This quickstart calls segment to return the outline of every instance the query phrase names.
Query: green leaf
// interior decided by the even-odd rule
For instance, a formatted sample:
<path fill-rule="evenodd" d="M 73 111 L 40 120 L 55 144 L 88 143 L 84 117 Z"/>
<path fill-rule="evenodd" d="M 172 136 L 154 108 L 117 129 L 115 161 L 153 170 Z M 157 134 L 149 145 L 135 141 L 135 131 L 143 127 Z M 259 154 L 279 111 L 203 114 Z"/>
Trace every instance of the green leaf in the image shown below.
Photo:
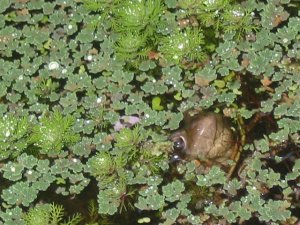
<path fill-rule="evenodd" d="M 288 139 L 289 129 L 290 128 L 285 127 L 285 128 L 278 131 L 279 132 L 274 132 L 269 135 L 269 137 L 273 140 L 278 142 L 282 142 Z"/>
<path fill-rule="evenodd" d="M 147 61 L 144 61 L 140 64 L 139 69 L 142 71 L 148 71 L 155 68 L 156 66 L 155 62 L 154 62 L 150 60 L 145 60 Z"/>
<path fill-rule="evenodd" d="M 17 206 L 15 207 L 9 208 L 5 210 L 1 211 L 0 212 L 0 216 L 5 223 L 5 224 L 12 225 L 24 225 L 24 221 L 22 220 L 23 214 L 21 207 Z"/>
<path fill-rule="evenodd" d="M 168 124 L 164 126 L 165 129 L 169 129 L 174 130 L 180 127 L 179 126 L 180 123 L 183 119 L 183 114 L 181 113 L 171 113 L 168 115 L 170 115 L 169 117 L 170 119 Z"/>
<path fill-rule="evenodd" d="M 290 207 L 290 203 L 287 201 L 276 201 L 271 199 L 266 204 L 265 203 L 263 208 L 259 208 L 258 212 L 260 213 L 260 217 L 259 215 L 260 220 L 268 222 L 271 221 L 275 221 L 273 222 L 279 221 L 283 221 L 290 217 L 291 216 L 291 212 L 288 210 L 286 209 Z"/>
<path fill-rule="evenodd" d="M 174 202 L 179 200 L 182 194 L 182 193 L 185 189 L 184 184 L 178 180 L 175 181 L 166 185 L 162 187 L 163 195 L 165 196 L 165 200 L 170 202 Z"/>
<path fill-rule="evenodd" d="M 197 185 L 200 186 L 204 186 L 208 187 L 213 185 L 216 184 L 223 184 L 225 183 L 227 179 L 226 180 L 226 175 L 224 171 L 219 168 L 220 167 L 213 166 L 209 171 L 209 173 L 205 175 L 197 175 Z"/>
<path fill-rule="evenodd" d="M 195 76 L 203 77 L 204 79 L 208 81 L 212 81 L 216 79 L 217 77 L 216 70 L 210 65 L 205 66 L 202 70 L 201 70 L 196 73 Z"/>
<path fill-rule="evenodd" d="M 184 31 L 177 31 L 177 32 L 167 36 L 162 39 L 159 48 L 160 51 L 167 61 L 178 64 L 183 60 L 186 59 L 190 61 L 200 61 L 204 60 L 206 56 L 202 46 L 204 43 L 204 38 L 203 34 L 201 30 L 196 28 L 192 29 L 189 28 Z"/>
<path fill-rule="evenodd" d="M 135 203 L 135 207 L 136 207 L 142 210 L 156 210 L 161 209 L 164 205 L 164 196 L 159 194 L 157 191 L 157 187 L 156 186 L 152 186 L 147 188 L 142 192 L 139 193 L 143 196 L 139 196 L 138 199 L 137 203 Z"/>
<path fill-rule="evenodd" d="M 223 80 L 214 80 L 214 83 L 213 84 L 217 87 L 221 89 L 225 87 L 226 84 L 225 83 Z"/>
<path fill-rule="evenodd" d="M 265 136 L 265 139 L 261 139 L 257 141 L 254 142 L 256 149 L 262 152 L 263 153 L 268 152 L 269 150 L 269 141 Z"/>
<path fill-rule="evenodd" d="M 3 0 L 2 2 L 1 0 L 0 13 L 2 13 L 9 7 L 11 3 L 10 0 Z"/>
<path fill-rule="evenodd" d="M 1 196 L 5 202 L 6 201 L 8 204 L 13 205 L 22 205 L 28 207 L 30 203 L 31 203 L 36 199 L 38 194 L 38 190 L 32 187 L 31 186 L 28 182 L 19 182 L 12 185 L 7 189 L 3 190 Z"/>
<path fill-rule="evenodd" d="M 164 109 L 163 105 L 162 107 L 161 104 L 161 98 L 157 96 L 155 97 L 153 97 L 152 100 L 152 109 L 155 110 L 159 111 Z"/>
<path fill-rule="evenodd" d="M 19 164 L 11 163 L 13 162 L 8 162 L 2 169 L 1 167 L 1 171 L 3 171 L 3 177 L 12 181 L 16 181 L 21 179 L 22 178 L 22 174 L 24 169 L 24 166 Z"/>

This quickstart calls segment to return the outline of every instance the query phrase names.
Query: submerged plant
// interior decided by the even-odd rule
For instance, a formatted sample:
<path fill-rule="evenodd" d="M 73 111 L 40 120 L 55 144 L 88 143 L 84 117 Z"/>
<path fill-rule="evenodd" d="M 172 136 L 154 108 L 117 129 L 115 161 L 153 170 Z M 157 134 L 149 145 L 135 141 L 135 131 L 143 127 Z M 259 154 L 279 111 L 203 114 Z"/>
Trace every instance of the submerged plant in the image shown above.
<path fill-rule="evenodd" d="M 159 20 L 160 15 L 163 11 L 163 7 L 161 1 L 162 0 L 125 0 L 120 8 L 116 9 L 115 14 L 115 19 L 114 30 L 121 32 L 143 32 L 147 36 L 151 35 L 154 31 Z"/>
<path fill-rule="evenodd" d="M 207 35 L 213 31 L 215 37 L 220 37 L 220 35 L 227 32 L 231 32 L 235 33 L 235 38 L 240 39 L 246 34 L 257 29 L 259 27 L 253 23 L 254 14 L 251 9 L 242 7 L 240 4 L 236 4 L 236 0 L 217 0 L 199 1 L 189 0 L 187 1 L 181 0 L 178 1 L 178 6 L 183 9 L 180 13 L 180 18 L 190 17 L 191 15 L 197 18 L 197 20 L 202 28 L 208 28 L 210 29 L 205 31 Z M 207 39 L 206 42 L 210 43 L 211 40 Z"/>
<path fill-rule="evenodd" d="M 99 213 L 112 215 L 119 211 L 120 214 L 125 210 L 134 208 L 131 202 L 136 196 L 141 184 L 149 182 L 146 177 L 156 176 L 164 168 L 169 168 L 164 164 L 167 164 L 167 156 L 164 145 L 146 142 L 150 134 L 142 128 L 137 126 L 133 128 L 122 128 L 115 136 L 115 147 L 112 151 L 101 150 L 94 156 L 88 160 L 86 170 L 88 172 L 97 180 L 99 191 L 98 197 Z"/>
<path fill-rule="evenodd" d="M 190 14 L 194 13 L 196 12 L 192 10 L 196 10 L 203 4 L 202 1 L 194 0 L 178 0 L 177 3 L 179 7 L 185 10 L 188 10 L 189 15 Z"/>
<path fill-rule="evenodd" d="M 114 180 L 116 179 L 116 169 L 117 165 L 114 158 L 113 157 L 108 151 L 101 151 L 87 161 L 87 169 L 91 174 L 93 176 L 100 182 L 103 187 L 110 183 Z"/>
<path fill-rule="evenodd" d="M 83 0 L 84 6 L 87 10 L 98 12 L 107 10 L 109 11 L 111 10 L 118 5 L 121 1 L 119 0 Z"/>
<path fill-rule="evenodd" d="M 147 36 L 144 35 L 146 34 L 135 32 L 128 32 L 128 33 L 120 35 L 120 36 L 114 47 L 116 52 L 117 57 L 124 60 L 132 60 L 137 58 L 137 57 L 141 58 L 145 58 L 150 50 L 147 46 Z"/>
<path fill-rule="evenodd" d="M 17 118 L 16 116 L 12 115 L 4 115 L 0 120 L 0 160 L 2 160 L 6 159 L 10 157 L 16 157 L 20 154 L 25 150 L 28 144 L 28 138 L 30 125 L 27 117 Z"/>
<path fill-rule="evenodd" d="M 222 22 L 222 15 L 226 10 L 231 8 L 232 6 L 232 2 L 235 0 L 209 0 L 207 1 L 202 1 L 202 4 L 199 5 L 196 11 L 196 15 L 200 22 L 202 24 L 207 27 L 213 26 L 215 30 L 218 30 Z"/>
<path fill-rule="evenodd" d="M 72 217 L 67 220 L 67 221 L 63 222 L 64 214 L 64 210 L 63 206 L 59 205 L 57 205 L 53 203 L 54 204 L 43 204 L 37 205 L 33 208 L 30 209 L 28 213 L 25 214 L 24 219 L 26 225 L 50 225 L 48 224 L 55 225 L 74 225 L 79 224 L 82 219 L 82 217 L 78 214 L 76 214 Z"/>
<path fill-rule="evenodd" d="M 187 28 L 186 30 L 178 31 L 178 32 L 162 38 L 161 42 L 159 46 L 159 50 L 165 59 L 173 63 L 179 63 L 184 60 L 191 61 L 201 61 L 205 59 L 206 55 L 203 49 L 204 39 L 203 33 L 200 29 L 196 29 Z"/>
<path fill-rule="evenodd" d="M 49 95 L 57 89 L 59 85 L 57 82 L 52 81 L 52 79 L 42 79 L 38 81 L 36 92 L 37 95 L 42 97 L 43 98 L 49 97 Z"/>
<path fill-rule="evenodd" d="M 239 6 L 235 6 L 231 9 L 225 11 L 222 17 L 223 17 L 222 28 L 226 34 L 226 32 L 231 32 L 235 33 L 235 37 L 238 39 L 242 38 L 247 34 L 258 29 L 258 25 L 254 24 L 252 20 L 253 20 L 253 15 L 251 11 L 247 9 L 245 9 Z"/>
<path fill-rule="evenodd" d="M 48 117 L 45 116 L 40 119 L 39 124 L 35 125 L 33 128 L 32 134 L 30 138 L 31 143 L 38 148 L 39 153 L 43 154 L 47 154 L 50 156 L 56 156 L 63 152 L 64 148 L 71 145 L 75 143 L 79 140 L 79 135 L 75 133 L 72 129 L 74 122 L 74 118 L 70 115 L 64 116 L 58 111 L 54 111 L 52 115 Z"/>
<path fill-rule="evenodd" d="M 146 141 L 145 140 L 148 136 L 147 132 L 140 127 L 139 126 L 135 126 L 133 129 L 127 128 L 122 129 L 120 132 L 115 135 L 115 138 L 116 142 L 115 146 L 122 148 L 130 147 L 131 148 L 136 148 L 142 141 Z"/>
<path fill-rule="evenodd" d="M 118 155 L 112 156 L 109 152 L 103 151 L 90 159 L 87 164 L 87 171 L 90 171 L 91 175 L 95 176 L 95 177 L 98 182 L 99 193 L 98 196 L 98 210 L 100 214 L 108 214 L 112 215 L 119 210 L 120 213 L 130 205 L 128 200 L 132 193 L 127 191 L 127 176 L 126 163 L 125 165 L 126 160 L 125 156 Z"/>

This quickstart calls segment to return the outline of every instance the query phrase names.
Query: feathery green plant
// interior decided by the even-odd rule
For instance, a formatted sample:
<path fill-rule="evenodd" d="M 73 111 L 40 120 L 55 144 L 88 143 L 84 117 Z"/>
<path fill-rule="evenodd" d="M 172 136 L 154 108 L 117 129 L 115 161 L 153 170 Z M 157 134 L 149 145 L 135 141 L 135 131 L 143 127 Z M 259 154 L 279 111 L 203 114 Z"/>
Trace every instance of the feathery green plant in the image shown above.
<path fill-rule="evenodd" d="M 74 216 L 69 218 L 67 221 L 63 222 L 64 214 L 64 210 L 63 206 L 52 203 L 53 204 L 43 204 L 37 205 L 33 208 L 32 208 L 25 214 L 24 219 L 26 225 L 50 225 L 48 224 L 55 225 L 75 225 L 79 224 L 82 219 L 82 218 L 79 214 L 75 214 Z"/>
<path fill-rule="evenodd" d="M 160 0 L 125 0 L 120 7 L 116 9 L 114 14 L 115 20 L 113 25 L 113 29 L 118 32 L 142 32 L 146 36 L 150 36 L 154 32 L 159 21 L 160 14 L 163 12 L 163 6 Z"/>
<path fill-rule="evenodd" d="M 244 1 L 232 0 L 62 0 L 16 1 L 2 0 L 0 6 L 0 111 L 3 116 L 0 120 L 0 203 L 0 223 L 11 225 L 38 224 L 76 224 L 76 215 L 65 223 L 60 206 L 55 205 L 39 211 L 40 202 L 51 201 L 52 191 L 68 200 L 62 204 L 68 204 L 79 201 L 85 205 L 91 198 L 98 203 L 82 214 L 88 216 L 79 223 L 94 224 L 150 223 L 163 225 L 176 224 L 249 224 L 255 222 L 263 224 L 294 224 L 298 222 L 297 187 L 300 171 L 299 146 L 300 116 L 299 58 L 300 5 L 297 0 Z M 241 142 L 247 141 L 233 177 L 228 180 L 224 171 L 216 166 L 207 168 L 205 164 L 187 160 L 173 164 L 169 164 L 172 142 L 164 142 L 169 134 L 178 128 L 187 109 L 198 109 L 222 113 L 236 121 L 245 119 L 241 134 Z M 136 118 L 140 127 L 120 129 L 116 121 L 121 120 L 123 125 L 133 125 L 126 120 L 127 116 Z M 63 108 L 63 113 L 53 112 L 48 117 L 48 111 Z M 134 208 L 129 213 L 124 210 Z"/>
<path fill-rule="evenodd" d="M 129 181 L 135 176 L 140 177 L 141 167 L 150 176 L 154 175 L 162 171 L 162 167 L 161 162 L 167 160 L 166 155 L 167 153 L 162 145 L 146 142 L 150 134 L 140 127 L 137 126 L 132 129 L 128 128 L 121 129 L 115 136 L 115 148 L 111 151 L 101 151 L 88 160 L 86 170 L 88 172 L 95 177 L 98 182 L 99 192 L 98 197 L 99 213 L 106 214 L 113 214 L 119 210 L 120 214 L 126 207 L 133 208 L 133 205 L 130 203 L 140 183 L 137 178 L 137 182 Z"/>
<path fill-rule="evenodd" d="M 241 39 L 251 32 L 256 31 L 258 30 L 259 26 L 253 23 L 254 13 L 247 9 L 237 5 L 233 7 L 232 6 L 231 10 L 226 10 L 223 15 L 222 18 L 222 25 L 221 29 L 223 29 L 225 33 L 230 32 L 235 33 L 235 37 L 239 40 Z"/>
<path fill-rule="evenodd" d="M 115 180 L 117 175 L 116 170 L 118 165 L 113 157 L 110 152 L 106 151 L 100 151 L 94 156 L 88 160 L 87 165 L 89 172 L 90 170 L 91 175 L 95 177 L 101 184 L 101 185 L 105 186 Z"/>
<path fill-rule="evenodd" d="M 121 34 L 119 37 L 118 41 L 115 43 L 114 48 L 116 52 L 116 54 L 119 59 L 126 60 L 130 61 L 139 58 L 146 58 L 147 54 L 150 50 L 147 46 L 147 38 L 148 38 L 145 34 L 137 32 L 129 32 L 125 34 L 127 35 Z"/>
<path fill-rule="evenodd" d="M 49 97 L 49 95 L 57 89 L 59 85 L 57 82 L 52 81 L 52 79 L 43 79 L 42 77 L 42 79 L 38 81 L 36 92 L 37 95 L 43 98 Z"/>
<path fill-rule="evenodd" d="M 135 63 L 131 60 L 135 60 L 139 61 L 141 59 L 146 58 L 151 49 L 154 49 L 156 45 L 157 36 L 155 31 L 161 15 L 163 11 L 163 6 L 160 0 L 126 0 L 114 12 L 114 16 L 112 24 L 112 29 L 120 35 L 115 45 L 115 49 L 116 55 L 122 59 L 133 63 L 133 66 Z"/>
<path fill-rule="evenodd" d="M 204 38 L 203 34 L 201 30 L 197 28 L 191 29 L 193 28 L 187 28 L 187 29 L 170 35 L 163 38 L 162 39 L 159 46 L 159 50 L 165 59 L 175 64 L 182 62 L 183 60 L 190 61 L 200 61 L 202 60 L 207 56 L 203 50 L 204 44 Z"/>
<path fill-rule="evenodd" d="M 81 2 L 83 2 L 86 9 L 88 10 L 97 12 L 104 11 L 107 9 L 110 10 L 116 6 L 122 1 L 118 0 L 84 0 Z"/>
<path fill-rule="evenodd" d="M 14 158 L 21 154 L 26 148 L 28 145 L 28 139 L 30 128 L 30 124 L 27 117 L 23 117 L 19 118 L 15 115 L 9 114 L 5 114 L 0 120 L 0 161 L 9 158 Z"/>
<path fill-rule="evenodd" d="M 55 111 L 48 117 L 44 116 L 40 119 L 38 124 L 33 127 L 32 134 L 30 138 L 30 142 L 36 147 L 37 147 L 40 154 L 46 154 L 50 156 L 56 156 L 63 152 L 65 147 L 67 147 L 75 143 L 79 140 L 79 135 L 75 133 L 72 129 L 74 123 L 74 119 L 71 115 L 63 116 L 60 111 Z"/>

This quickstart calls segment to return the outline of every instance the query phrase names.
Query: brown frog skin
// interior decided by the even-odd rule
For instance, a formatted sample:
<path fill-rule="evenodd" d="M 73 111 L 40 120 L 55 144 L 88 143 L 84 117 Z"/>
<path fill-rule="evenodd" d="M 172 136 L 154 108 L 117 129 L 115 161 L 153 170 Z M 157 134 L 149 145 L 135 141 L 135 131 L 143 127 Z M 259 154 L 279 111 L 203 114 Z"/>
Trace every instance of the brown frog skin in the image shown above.
<path fill-rule="evenodd" d="M 194 116 L 188 116 L 185 113 L 184 127 L 171 135 L 170 139 L 173 143 L 174 150 L 180 154 L 178 155 L 184 155 L 184 158 L 192 160 L 195 159 L 201 161 L 209 162 L 211 164 L 218 163 L 216 164 L 227 165 L 229 159 L 234 160 L 236 153 L 236 141 L 235 136 L 233 131 L 230 127 L 230 122 L 220 114 L 215 113 L 211 112 L 202 112 Z"/>

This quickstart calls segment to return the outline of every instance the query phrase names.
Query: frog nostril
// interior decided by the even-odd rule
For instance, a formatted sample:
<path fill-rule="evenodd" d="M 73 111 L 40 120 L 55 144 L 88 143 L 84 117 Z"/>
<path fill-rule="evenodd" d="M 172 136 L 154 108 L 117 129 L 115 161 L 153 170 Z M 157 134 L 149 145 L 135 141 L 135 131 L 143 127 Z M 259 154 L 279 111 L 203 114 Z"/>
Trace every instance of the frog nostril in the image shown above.
<path fill-rule="evenodd" d="M 185 149 L 186 148 L 186 144 L 184 139 L 183 137 L 179 137 L 173 141 L 173 149 L 176 151 L 181 151 Z"/>

